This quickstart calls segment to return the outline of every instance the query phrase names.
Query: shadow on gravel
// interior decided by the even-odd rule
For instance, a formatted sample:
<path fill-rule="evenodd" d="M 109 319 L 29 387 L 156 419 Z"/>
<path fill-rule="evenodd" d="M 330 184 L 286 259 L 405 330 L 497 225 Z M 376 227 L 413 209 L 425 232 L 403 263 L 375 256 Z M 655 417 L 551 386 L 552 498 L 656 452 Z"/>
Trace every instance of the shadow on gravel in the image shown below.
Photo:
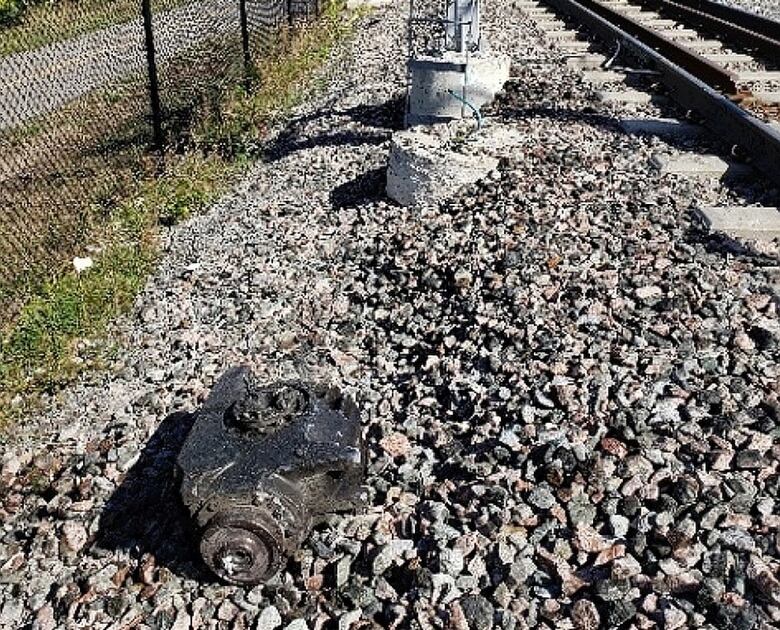
<path fill-rule="evenodd" d="M 312 114 L 295 119 L 267 147 L 264 152 L 265 159 L 273 163 L 298 151 L 316 147 L 353 145 L 358 146 L 369 144 L 376 145 L 381 144 L 389 139 L 392 131 L 403 129 L 404 96 L 399 96 L 378 105 L 362 105 L 346 109 L 325 109 Z M 351 130 L 338 130 L 338 125 L 334 123 L 332 129 L 311 137 L 306 132 L 307 125 L 332 117 L 337 118 L 345 117 L 354 122 L 376 130 L 359 133 Z"/>
<path fill-rule="evenodd" d="M 534 106 L 530 107 L 514 107 L 510 105 L 504 105 L 501 110 L 501 117 L 511 120 L 525 120 L 541 118 L 557 121 L 582 123 L 615 132 L 624 133 L 616 118 L 585 109 L 569 109 L 557 107 Z"/>
<path fill-rule="evenodd" d="M 352 131 L 340 131 L 321 134 L 313 137 L 304 137 L 299 139 L 294 136 L 284 141 L 280 144 L 275 143 L 265 152 L 264 156 L 268 161 L 275 162 L 300 151 L 320 147 L 332 147 L 374 145 L 380 145 L 389 139 L 389 134 L 379 133 L 360 133 Z"/>
<path fill-rule="evenodd" d="M 772 268 L 780 268 L 780 256 L 767 254 L 757 251 L 750 245 L 723 234 L 708 234 L 697 228 L 693 228 L 686 233 L 686 241 L 693 244 L 701 244 L 708 253 L 739 258 L 748 262 L 757 269 L 767 271 Z M 774 293 L 773 299 L 780 307 L 780 296 Z"/>
<path fill-rule="evenodd" d="M 404 126 L 404 115 L 406 100 L 405 94 L 401 93 L 383 103 L 371 105 L 361 105 L 350 108 L 339 113 L 346 115 L 354 121 L 369 127 L 373 127 L 395 131 L 402 130 Z"/>
<path fill-rule="evenodd" d="M 687 240 L 692 243 L 701 243 L 708 253 L 730 255 L 748 260 L 757 267 L 780 267 L 780 256 L 767 254 L 757 251 L 751 246 L 738 240 L 722 234 L 708 234 L 696 229 L 691 229 L 687 235 Z"/>
<path fill-rule="evenodd" d="M 175 471 L 175 460 L 194 422 L 195 414 L 178 412 L 168 416 L 146 444 L 138 460 L 128 472 L 124 480 L 108 501 L 100 518 L 96 547 L 111 551 L 124 551 L 138 559 L 146 553 L 153 554 L 157 567 L 164 567 L 176 574 L 190 578 L 201 578 L 208 573 L 193 544 L 193 534 L 186 511 L 180 499 Z"/>
<path fill-rule="evenodd" d="M 500 116 L 505 119 L 514 121 L 536 119 L 546 119 L 559 122 L 579 123 L 602 129 L 623 135 L 633 135 L 628 133 L 621 127 L 619 119 L 613 116 L 599 113 L 592 109 L 587 108 L 579 109 L 572 109 L 557 107 L 534 106 L 530 107 L 514 107 L 510 105 L 503 105 Z M 691 145 L 691 139 L 682 134 L 680 137 L 668 136 L 663 137 L 664 142 L 670 146 L 685 151 L 690 151 Z M 697 139 L 697 143 L 707 146 L 709 143 L 707 137 Z"/>
<path fill-rule="evenodd" d="M 329 197 L 333 209 L 348 208 L 356 208 L 385 198 L 386 173 L 387 169 L 383 167 L 367 171 L 356 178 L 337 187 L 332 190 Z"/>

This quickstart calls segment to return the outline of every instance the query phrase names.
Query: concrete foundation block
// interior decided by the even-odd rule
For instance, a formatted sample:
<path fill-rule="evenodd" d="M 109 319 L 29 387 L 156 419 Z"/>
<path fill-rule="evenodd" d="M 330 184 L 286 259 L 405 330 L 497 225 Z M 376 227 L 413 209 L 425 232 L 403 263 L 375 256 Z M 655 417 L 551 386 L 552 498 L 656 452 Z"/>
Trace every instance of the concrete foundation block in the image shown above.
<path fill-rule="evenodd" d="M 495 154 L 508 144 L 517 144 L 511 134 L 503 136 L 500 128 L 487 129 L 468 135 L 473 129 L 472 122 L 458 121 L 449 124 L 432 127 L 420 127 L 398 132 L 393 137 L 390 150 L 386 190 L 389 197 L 404 206 L 435 203 L 452 196 L 463 187 L 483 179 L 498 167 L 499 159 Z"/>
<path fill-rule="evenodd" d="M 471 109 L 450 92 L 453 92 L 478 109 L 487 103 L 491 102 L 509 79 L 510 61 L 508 57 L 477 53 L 472 54 L 449 52 L 440 57 L 423 57 L 410 60 L 411 82 L 409 97 L 409 109 L 406 122 L 408 126 L 446 122 L 473 116 Z"/>
<path fill-rule="evenodd" d="M 466 72 L 466 95 L 469 101 L 479 107 L 492 101 L 503 88 L 510 76 L 510 60 L 509 56 L 493 55 L 475 55 L 470 58 Z"/>

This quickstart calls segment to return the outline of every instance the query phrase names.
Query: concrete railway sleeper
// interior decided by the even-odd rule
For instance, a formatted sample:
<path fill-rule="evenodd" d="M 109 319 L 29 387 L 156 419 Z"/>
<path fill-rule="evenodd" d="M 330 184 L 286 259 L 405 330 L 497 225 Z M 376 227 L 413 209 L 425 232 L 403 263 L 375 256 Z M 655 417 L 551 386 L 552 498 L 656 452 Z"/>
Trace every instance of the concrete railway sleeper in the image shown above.
<path fill-rule="evenodd" d="M 641 4 L 670 17 L 690 22 L 718 35 L 724 36 L 750 49 L 755 49 L 774 62 L 780 62 L 780 24 L 762 17 L 755 21 L 748 19 L 757 17 L 746 12 L 721 5 L 690 0 L 639 0 Z M 728 8 L 727 13 L 716 9 L 717 8 Z"/>

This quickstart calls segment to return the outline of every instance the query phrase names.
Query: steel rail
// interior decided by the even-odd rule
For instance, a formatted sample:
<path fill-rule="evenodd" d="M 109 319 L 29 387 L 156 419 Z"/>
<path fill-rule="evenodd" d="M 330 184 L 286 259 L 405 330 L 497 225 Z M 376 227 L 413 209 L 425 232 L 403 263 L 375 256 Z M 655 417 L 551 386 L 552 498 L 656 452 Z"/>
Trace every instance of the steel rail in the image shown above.
<path fill-rule="evenodd" d="M 545 0 L 546 3 L 587 28 L 606 42 L 620 42 L 622 46 L 638 57 L 648 60 L 659 73 L 659 78 L 666 86 L 672 98 L 685 108 L 697 112 L 703 119 L 704 125 L 720 139 L 747 150 L 751 157 L 753 165 L 775 182 L 780 184 L 780 131 L 750 114 L 721 94 L 701 79 L 672 61 L 633 35 L 626 32 L 603 16 L 590 9 L 586 4 L 595 4 L 589 0 Z"/>
<path fill-rule="evenodd" d="M 622 31 L 636 38 L 660 53 L 666 58 L 671 60 L 677 65 L 684 68 L 709 85 L 722 91 L 732 94 L 737 94 L 738 75 L 729 70 L 708 60 L 687 47 L 683 43 L 675 41 L 658 32 L 651 27 L 642 24 L 612 7 L 619 6 L 624 6 L 629 8 L 633 5 L 622 5 L 602 3 L 596 0 L 578 0 L 581 6 L 616 26 Z"/>
<path fill-rule="evenodd" d="M 780 23 L 776 22 L 738 10 L 728 11 L 713 10 L 701 0 L 638 0 L 640 5 L 652 8 L 663 14 L 685 21 L 694 23 L 718 36 L 723 36 L 744 46 L 758 51 L 774 61 L 780 62 Z M 718 7 L 730 9 L 724 5 L 714 5 Z M 754 22 L 750 17 L 760 19 Z M 754 30 L 755 26 L 762 30 Z"/>
<path fill-rule="evenodd" d="M 674 0 L 675 3 L 730 23 L 773 40 L 780 41 L 780 22 L 742 9 L 710 0 Z"/>

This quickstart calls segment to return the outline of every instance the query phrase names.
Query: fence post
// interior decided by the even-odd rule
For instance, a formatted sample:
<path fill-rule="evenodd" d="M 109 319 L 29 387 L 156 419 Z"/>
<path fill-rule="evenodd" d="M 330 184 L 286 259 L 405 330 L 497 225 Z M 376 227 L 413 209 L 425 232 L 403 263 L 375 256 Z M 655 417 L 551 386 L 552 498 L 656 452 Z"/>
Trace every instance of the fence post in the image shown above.
<path fill-rule="evenodd" d="M 247 92 L 251 89 L 252 67 L 252 62 L 250 48 L 247 13 L 246 4 L 246 0 L 239 0 L 242 45 L 244 69 L 244 76 L 245 88 Z"/>
<path fill-rule="evenodd" d="M 293 0 L 287 0 L 286 7 L 287 5 L 287 12 L 288 24 L 291 28 L 292 27 L 294 23 L 293 12 Z"/>
<path fill-rule="evenodd" d="M 155 51 L 151 5 L 151 0 L 141 0 L 144 26 L 146 55 L 148 72 L 150 104 L 152 117 L 153 137 L 153 148 L 160 152 L 164 150 L 164 140 L 162 126 L 162 117 L 159 93 L 159 87 Z"/>

